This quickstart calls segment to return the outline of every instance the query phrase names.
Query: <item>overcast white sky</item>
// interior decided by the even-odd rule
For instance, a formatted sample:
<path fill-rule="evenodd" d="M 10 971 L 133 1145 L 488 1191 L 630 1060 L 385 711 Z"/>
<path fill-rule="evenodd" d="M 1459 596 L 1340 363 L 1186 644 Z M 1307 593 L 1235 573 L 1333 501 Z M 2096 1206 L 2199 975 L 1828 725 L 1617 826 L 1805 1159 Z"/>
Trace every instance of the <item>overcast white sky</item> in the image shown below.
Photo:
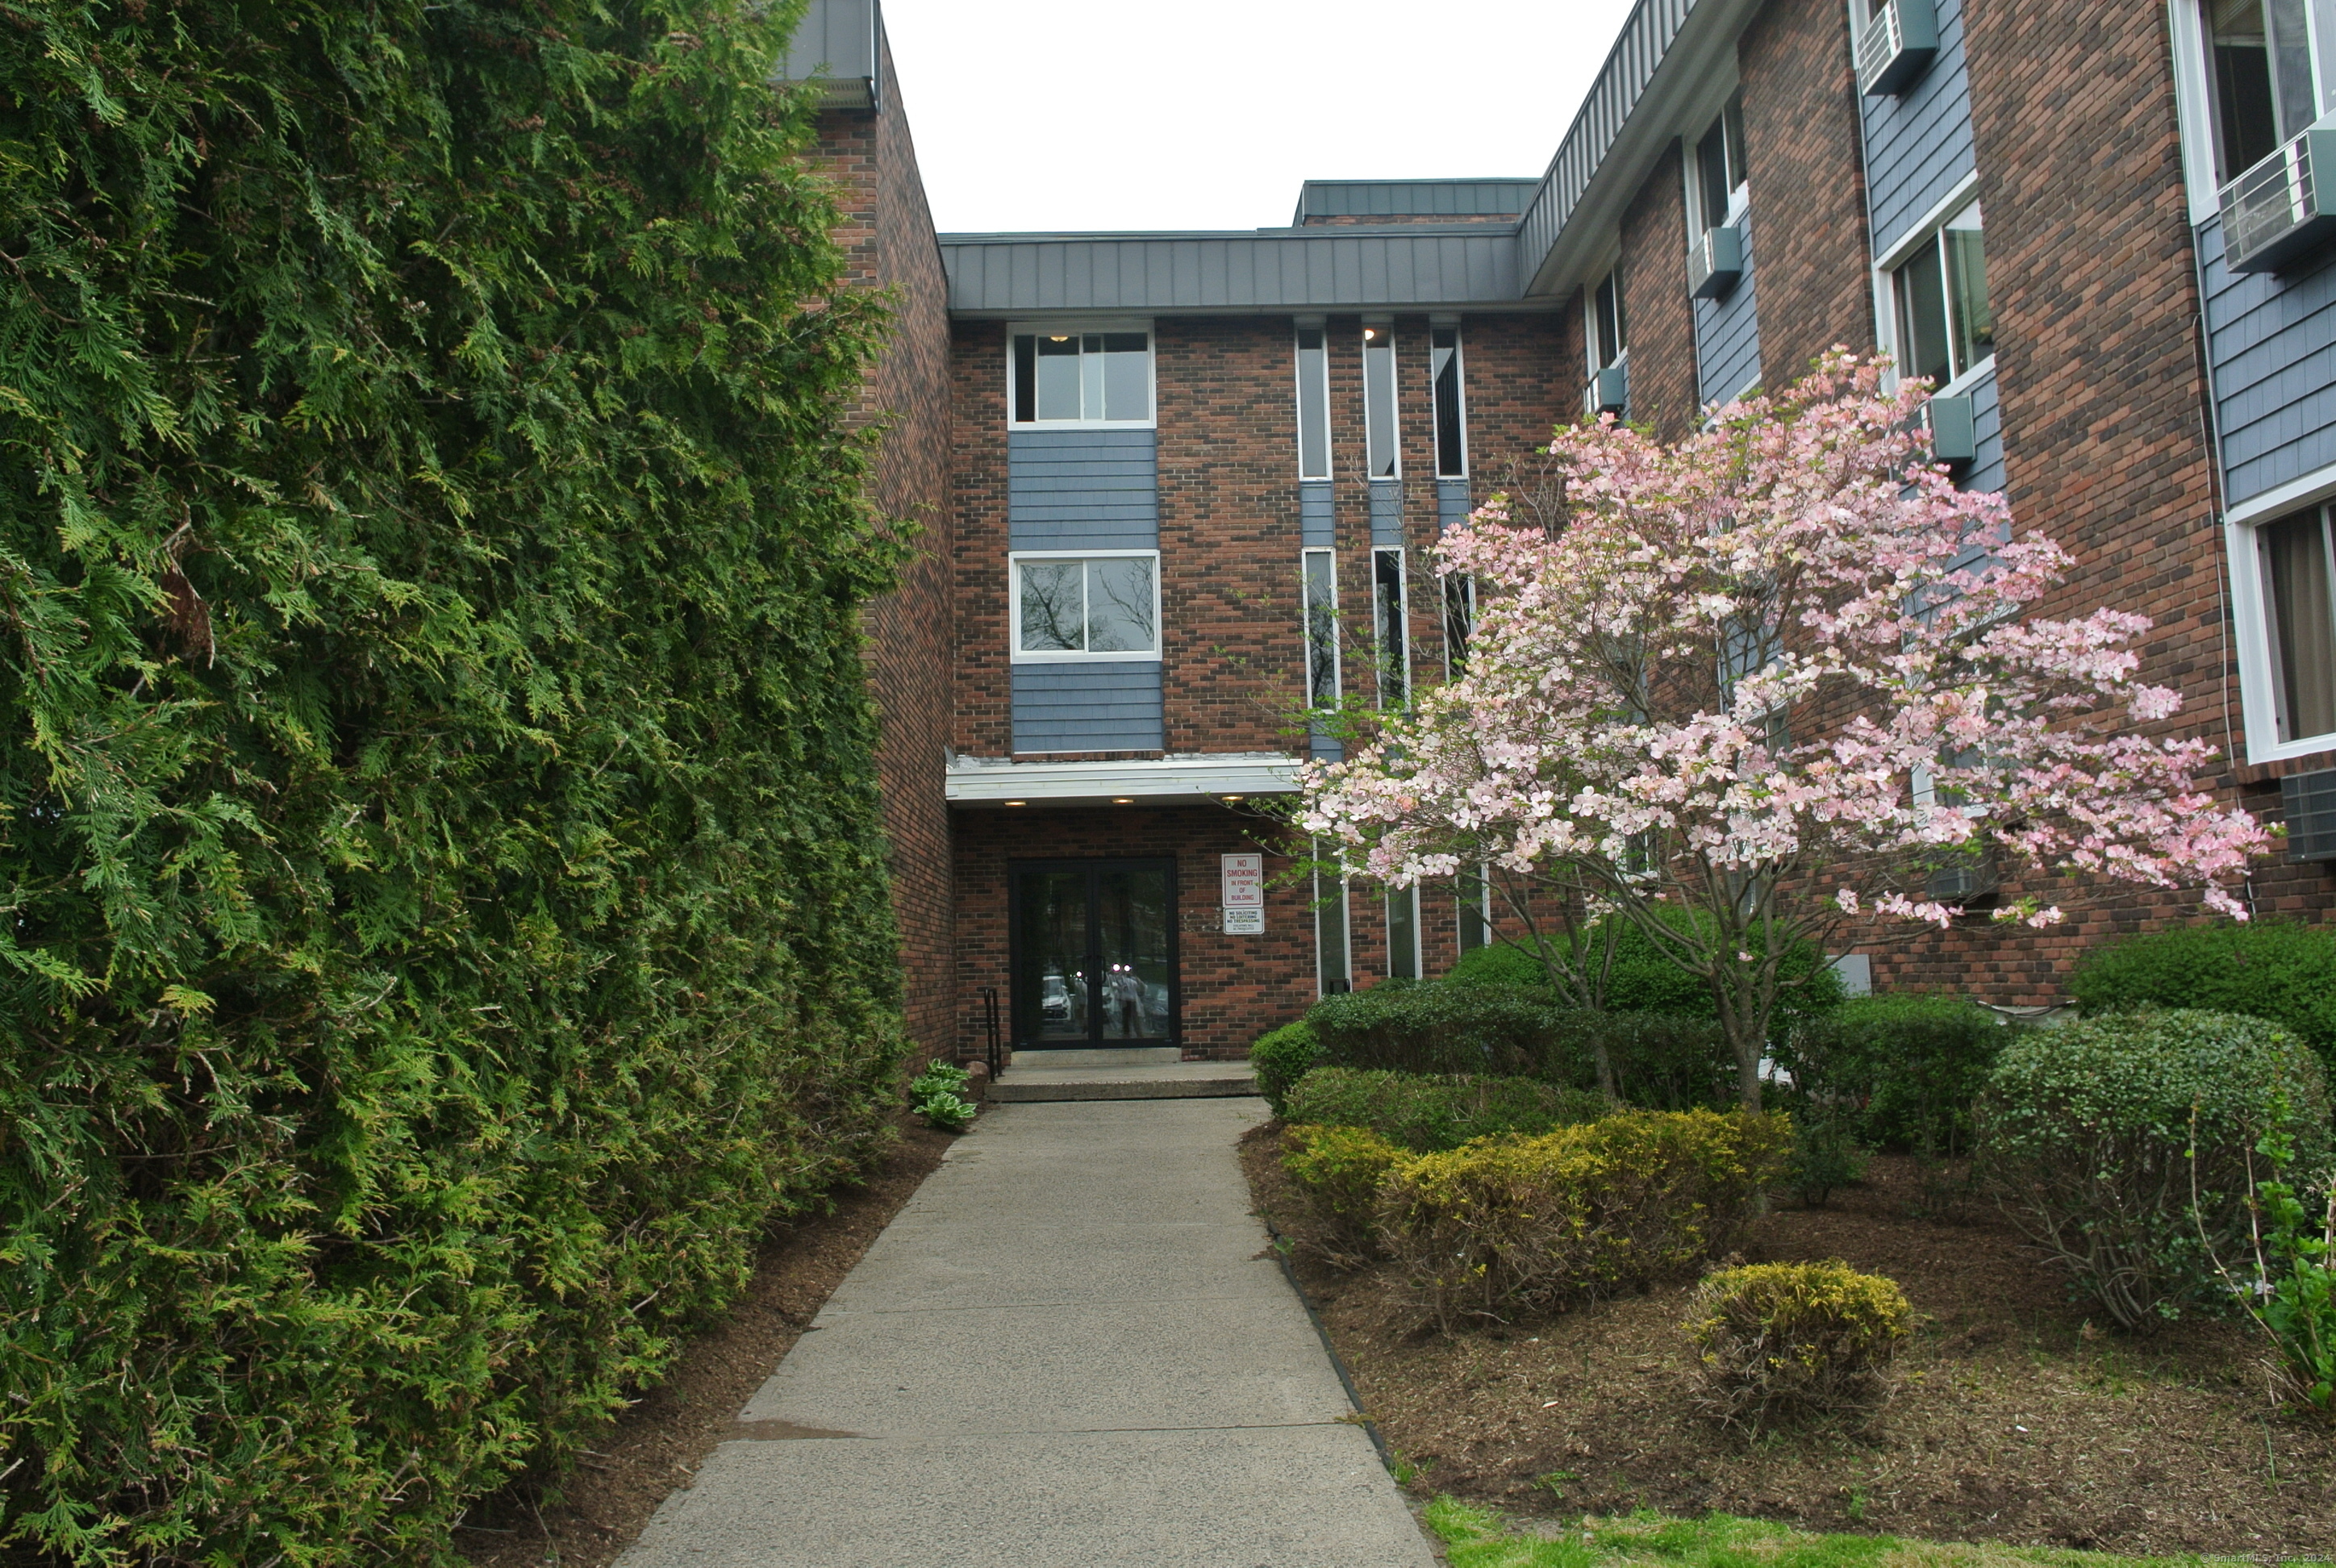
<path fill-rule="evenodd" d="M 1629 10 L 1630 0 L 884 0 L 885 18 L 937 227 L 943 230 L 1244 229 L 1288 224 L 1304 179 L 1540 176 Z"/>

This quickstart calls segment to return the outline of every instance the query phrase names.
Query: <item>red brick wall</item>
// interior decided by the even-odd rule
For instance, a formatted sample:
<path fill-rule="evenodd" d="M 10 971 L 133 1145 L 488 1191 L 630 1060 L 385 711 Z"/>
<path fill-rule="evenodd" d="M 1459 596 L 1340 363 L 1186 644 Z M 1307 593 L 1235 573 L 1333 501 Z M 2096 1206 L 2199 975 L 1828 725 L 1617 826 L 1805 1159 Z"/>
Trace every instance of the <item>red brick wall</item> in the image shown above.
<path fill-rule="evenodd" d="M 2180 689 L 2185 708 L 2162 729 L 2224 740 L 2224 702 L 2243 745 L 2222 598 L 2221 553 L 2209 454 L 2202 425 L 2195 277 L 2181 174 L 2165 11 L 2148 6 L 2068 7 L 2038 0 L 2002 0 L 1965 12 L 1981 201 L 1988 218 L 1988 275 L 1998 318 L 1998 365 L 2010 499 L 2019 525 L 2047 532 L 2077 558 L 2070 583 L 2034 611 L 2040 617 L 2078 616 L 2108 605 L 2153 617 L 2138 679 Z M 2067 910 L 2068 922 L 2049 931 L 2005 933 L 1982 928 L 1923 938 L 1876 959 L 1877 982 L 1961 989 L 2000 1003 L 2056 1000 L 2077 952 L 2120 934 L 2201 918 L 2195 898 L 2146 892 L 2112 882 L 2039 881 L 2023 887 Z M 2325 871 L 2266 861 L 2253 881 L 2260 909 L 2326 918 L 2332 887 Z M 2222 776 L 2221 797 L 2259 810 L 2278 802 L 2251 770 L 2236 766 Z"/>
<path fill-rule="evenodd" d="M 1008 870 L 1011 860 L 1173 856 L 1177 862 L 1183 1042 L 1188 1058 L 1224 1059 L 1242 1056 L 1257 1036 L 1298 1016 L 1315 999 L 1314 938 L 1308 888 L 1271 881 L 1289 870 L 1275 824 L 1222 807 L 967 810 L 958 814 L 956 884 L 959 891 L 960 1049 L 970 1056 L 981 1050 L 981 988 L 993 985 L 1010 1020 Z M 1220 929 L 1220 854 L 1265 851 L 1268 881 L 1265 936 L 1225 936 Z"/>
<path fill-rule="evenodd" d="M 1778 390 L 1805 375 L 1815 357 L 1835 344 L 1869 351 L 1874 343 L 1866 206 L 1858 111 L 1845 6 L 1837 0 L 1770 0 L 1739 37 L 1737 54 L 1745 115 L 1745 136 L 1756 227 L 1757 308 L 1765 385 Z"/>
<path fill-rule="evenodd" d="M 927 1054 L 945 1053 L 952 1040 L 949 956 L 953 943 L 949 814 L 944 795 L 944 755 L 949 735 L 949 446 L 950 421 L 946 284 L 908 124 L 886 53 L 883 112 L 831 111 L 821 115 L 820 162 L 837 186 L 845 220 L 836 238 L 847 249 L 856 287 L 896 290 L 891 339 L 871 375 L 859 415 L 883 429 L 872 491 L 880 509 L 921 536 L 898 590 L 867 608 L 868 664 L 881 717 L 878 770 L 891 852 L 891 893 L 901 936 L 906 1021 L 912 1036 Z"/>
<path fill-rule="evenodd" d="M 961 753 L 998 757 L 1010 753 L 1010 663 L 1007 613 L 1007 477 L 1005 326 L 996 322 L 958 323 L 953 335 L 951 369 L 955 413 L 951 427 L 950 490 L 955 523 L 952 537 L 954 745 Z"/>
<path fill-rule="evenodd" d="M 1629 420 L 1652 425 L 1661 440 L 1677 440 L 1697 429 L 1701 417 L 1692 311 L 1686 283 L 1687 248 L 1680 150 L 1677 141 L 1669 145 L 1626 209 L 1621 224 L 1621 258 L 1629 355 Z"/>

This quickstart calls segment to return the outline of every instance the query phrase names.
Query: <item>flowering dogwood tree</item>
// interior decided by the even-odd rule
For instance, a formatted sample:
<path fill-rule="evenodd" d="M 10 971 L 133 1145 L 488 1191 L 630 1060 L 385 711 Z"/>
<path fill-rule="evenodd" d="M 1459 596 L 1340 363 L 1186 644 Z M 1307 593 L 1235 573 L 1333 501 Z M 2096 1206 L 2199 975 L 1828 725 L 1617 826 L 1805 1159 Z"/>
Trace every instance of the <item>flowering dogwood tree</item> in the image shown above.
<path fill-rule="evenodd" d="M 1549 454 L 1564 490 L 1553 525 L 1517 526 L 1497 496 L 1441 546 L 1439 571 L 1471 574 L 1482 599 L 1462 672 L 1397 715 L 1346 763 L 1309 767 L 1301 822 L 1363 871 L 1397 887 L 1484 866 L 1559 919 L 1535 943 L 1555 983 L 1578 996 L 1593 990 L 1597 926 L 1623 920 L 1712 991 L 1747 1104 L 1756 1105 L 1781 964 L 1800 941 L 1823 941 L 1852 919 L 1943 926 L 1964 911 L 1930 891 L 1942 870 L 1991 855 L 2010 867 L 2088 873 L 2157 888 L 2202 887 L 2207 908 L 2246 918 L 2224 886 L 2271 837 L 2245 811 L 2218 807 L 2193 777 L 2213 746 L 2139 733 L 2179 708 L 2175 692 L 2133 682 L 2146 618 L 2106 608 L 2077 620 L 2019 619 L 2072 565 L 2049 539 L 2014 536 L 2002 496 L 1958 491 L 1913 433 L 1925 390 L 1912 380 L 1885 394 L 1882 363 L 1836 351 L 1786 394 L 1729 404 L 1704 433 L 1669 447 L 1613 422 L 1557 430 Z M 1994 919 L 2045 927 L 2062 913 L 2030 896 L 1992 910 Z"/>

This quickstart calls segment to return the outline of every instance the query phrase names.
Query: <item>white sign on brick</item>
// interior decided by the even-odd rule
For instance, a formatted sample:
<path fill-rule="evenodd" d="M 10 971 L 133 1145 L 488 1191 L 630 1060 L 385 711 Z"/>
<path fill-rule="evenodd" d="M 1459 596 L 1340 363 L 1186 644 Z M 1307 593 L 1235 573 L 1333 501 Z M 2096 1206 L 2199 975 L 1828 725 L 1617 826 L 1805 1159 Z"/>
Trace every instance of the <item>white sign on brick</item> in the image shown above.
<path fill-rule="evenodd" d="M 1265 932 L 1264 911 L 1261 908 L 1227 909 L 1223 911 L 1222 930 L 1226 935 L 1261 935 Z"/>
<path fill-rule="evenodd" d="M 1222 905 L 1228 911 L 1245 909 L 1262 911 L 1264 904 L 1262 853 L 1234 853 L 1222 855 Z"/>

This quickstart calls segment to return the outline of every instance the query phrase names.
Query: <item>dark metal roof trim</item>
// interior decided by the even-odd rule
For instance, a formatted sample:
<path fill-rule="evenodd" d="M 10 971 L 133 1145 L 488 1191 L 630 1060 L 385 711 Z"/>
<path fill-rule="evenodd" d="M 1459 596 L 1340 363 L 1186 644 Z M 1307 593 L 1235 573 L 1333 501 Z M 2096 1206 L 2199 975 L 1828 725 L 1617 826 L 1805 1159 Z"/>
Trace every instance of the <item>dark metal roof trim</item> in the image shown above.
<path fill-rule="evenodd" d="M 1416 215 L 1495 217 L 1513 218 L 1523 210 L 1541 181 L 1529 178 L 1350 180 L 1308 180 L 1303 183 L 1292 223 L 1302 226 L 1309 217 L 1357 217 Z"/>
<path fill-rule="evenodd" d="M 788 85 L 821 82 L 825 103 L 832 107 L 876 108 L 876 83 L 881 73 L 880 13 L 878 0 L 813 0 L 790 42 L 788 54 L 775 79 Z"/>

